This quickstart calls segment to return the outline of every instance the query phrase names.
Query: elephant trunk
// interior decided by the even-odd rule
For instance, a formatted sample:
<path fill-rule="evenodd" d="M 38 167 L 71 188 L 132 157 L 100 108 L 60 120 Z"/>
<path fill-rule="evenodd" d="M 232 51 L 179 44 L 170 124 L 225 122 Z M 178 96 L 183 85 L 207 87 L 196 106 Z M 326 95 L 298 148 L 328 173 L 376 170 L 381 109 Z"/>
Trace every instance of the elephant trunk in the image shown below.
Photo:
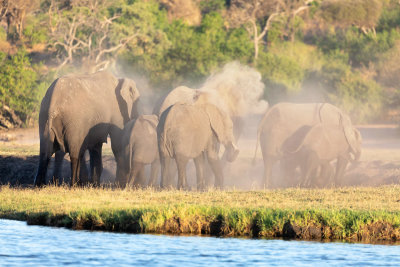
<path fill-rule="evenodd" d="M 227 161 L 231 162 L 235 161 L 240 151 L 239 150 L 236 145 L 232 142 L 230 142 L 225 146 L 225 150 L 226 149 L 224 154 L 225 154 Z"/>
<path fill-rule="evenodd" d="M 354 155 L 354 159 L 353 157 L 352 162 L 358 162 L 361 156 L 361 150 L 356 150 L 358 151 L 353 151 L 352 154 Z"/>

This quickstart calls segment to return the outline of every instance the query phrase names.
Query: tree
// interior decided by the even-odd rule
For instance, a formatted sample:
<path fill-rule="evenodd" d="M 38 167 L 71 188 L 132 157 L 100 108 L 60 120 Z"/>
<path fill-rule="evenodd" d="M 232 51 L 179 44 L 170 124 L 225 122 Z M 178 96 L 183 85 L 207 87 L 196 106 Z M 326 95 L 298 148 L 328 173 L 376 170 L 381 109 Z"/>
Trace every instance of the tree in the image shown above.
<path fill-rule="evenodd" d="M 340 27 L 344 27 L 355 26 L 361 30 L 362 32 L 366 34 L 371 31 L 375 34 L 375 27 L 377 24 L 382 11 L 384 5 L 382 0 L 327 0 L 322 2 L 321 9 L 321 16 L 328 22 Z"/>
<path fill-rule="evenodd" d="M 61 9 L 52 1 L 48 11 L 50 21 L 49 25 L 51 42 L 59 57 L 59 61 L 58 70 L 69 64 L 78 64 L 83 67 L 89 72 L 94 72 L 102 68 L 106 68 L 115 61 L 115 54 L 136 38 L 137 38 L 140 32 L 130 29 L 117 21 L 121 16 L 121 10 L 109 10 L 112 2 L 103 0 L 72 1 L 70 8 L 65 10 Z"/>
<path fill-rule="evenodd" d="M 283 16 L 290 18 L 290 21 L 294 21 L 294 19 L 298 14 L 307 9 L 313 0 L 275 0 L 271 1 L 253 0 L 250 1 L 246 0 L 232 0 L 227 16 L 231 26 L 236 27 L 239 25 L 244 25 L 251 37 L 254 47 L 254 65 L 257 61 L 259 53 L 259 44 L 267 34 L 271 27 L 273 21 Z M 260 27 L 258 22 L 262 22 L 265 20 L 264 26 Z M 294 31 L 291 35 L 292 39 L 294 39 Z"/>
<path fill-rule="evenodd" d="M 0 53 L 0 108 L 8 107 L 15 111 L 24 123 L 28 122 L 30 118 L 36 116 L 39 108 L 39 99 L 42 95 L 44 86 L 38 84 L 38 75 L 31 63 L 29 58 L 24 50 L 19 50 L 14 56 L 8 56 L 4 53 Z"/>
<path fill-rule="evenodd" d="M 6 17 L 7 27 L 7 35 L 10 40 L 14 41 L 21 40 L 23 35 L 23 29 L 25 20 L 28 13 L 38 8 L 40 0 L 28 0 L 30 1 L 22 0 L 3 0 L 1 3 L 1 13 Z M 15 29 L 15 35 L 12 34 Z"/>

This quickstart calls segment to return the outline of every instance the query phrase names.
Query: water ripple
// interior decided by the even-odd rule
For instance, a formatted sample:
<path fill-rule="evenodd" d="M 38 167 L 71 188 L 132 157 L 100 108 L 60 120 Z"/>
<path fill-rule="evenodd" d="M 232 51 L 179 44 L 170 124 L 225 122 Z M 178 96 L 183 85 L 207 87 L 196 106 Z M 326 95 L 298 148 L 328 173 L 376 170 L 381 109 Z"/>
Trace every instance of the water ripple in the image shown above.
<path fill-rule="evenodd" d="M 101 265 L 130 266 L 134 265 L 153 266 L 213 266 L 316 266 L 400 266 L 400 247 L 396 246 L 342 243 L 326 243 L 302 241 L 267 240 L 185 236 L 137 235 L 116 233 L 81 231 L 72 231 L 67 229 L 37 226 L 27 226 L 24 222 L 5 220 L 0 220 L 0 265 L 13 266 L 63 265 L 74 266 L 90 265 L 92 266 Z"/>

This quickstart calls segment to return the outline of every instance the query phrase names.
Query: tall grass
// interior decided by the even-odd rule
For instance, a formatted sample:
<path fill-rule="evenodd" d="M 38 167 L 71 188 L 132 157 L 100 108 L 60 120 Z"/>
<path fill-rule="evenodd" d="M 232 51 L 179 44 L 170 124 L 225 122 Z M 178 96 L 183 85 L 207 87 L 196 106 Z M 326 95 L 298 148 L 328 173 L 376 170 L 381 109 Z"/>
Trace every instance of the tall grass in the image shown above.
<path fill-rule="evenodd" d="M 38 189 L 11 188 L 3 185 L 0 189 L 0 218 L 24 220 L 31 224 L 61 226 L 76 229 L 82 229 L 142 233 L 198 234 L 232 236 L 269 237 L 286 237 L 332 239 L 377 240 L 400 240 L 400 186 L 387 186 L 375 188 L 307 189 L 291 189 L 248 192 L 238 191 L 214 191 L 204 192 L 142 190 L 123 190 L 87 188 L 49 187 Z"/>

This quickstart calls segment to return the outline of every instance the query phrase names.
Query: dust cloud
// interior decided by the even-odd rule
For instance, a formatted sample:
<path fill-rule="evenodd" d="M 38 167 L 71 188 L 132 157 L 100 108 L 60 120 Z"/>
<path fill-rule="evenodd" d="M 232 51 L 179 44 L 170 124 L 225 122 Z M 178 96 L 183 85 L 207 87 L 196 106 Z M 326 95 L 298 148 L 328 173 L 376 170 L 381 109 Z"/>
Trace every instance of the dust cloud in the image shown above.
<path fill-rule="evenodd" d="M 227 107 L 226 108 L 231 116 L 245 116 L 251 114 L 265 112 L 268 107 L 268 103 L 264 100 L 260 99 L 264 93 L 264 88 L 265 86 L 261 80 L 261 74 L 257 71 L 249 66 L 243 65 L 235 61 L 225 65 L 222 70 L 213 74 L 206 80 L 204 84 L 199 90 L 201 91 L 210 92 L 214 91 L 218 93 L 219 96 Z"/>
<path fill-rule="evenodd" d="M 254 165 L 252 161 L 256 143 L 258 123 L 268 107 L 268 103 L 262 99 L 265 86 L 262 81 L 261 74 L 251 67 L 235 62 L 231 62 L 213 72 L 196 90 L 200 93 L 207 93 L 209 101 L 226 110 L 231 117 L 240 116 L 244 121 L 243 129 L 237 144 L 240 150 L 239 157 L 232 163 L 224 162 L 224 189 L 254 190 L 263 189 L 263 172 L 264 168 L 260 148 Z M 386 184 L 400 183 L 400 131 L 396 125 L 363 125 L 358 127 L 363 137 L 363 149 L 361 159 L 358 164 L 349 166 L 345 175 L 339 186 L 375 186 Z M 167 92 L 151 86 L 148 80 L 142 75 L 130 74 L 114 71 L 119 77 L 126 77 L 134 80 L 141 95 L 142 114 L 151 114 L 155 105 L 163 98 Z M 26 172 L 21 172 L 28 182 L 34 179 L 26 173 L 34 174 L 36 170 L 35 157 L 30 161 L 24 158 L 4 158 L 4 166 L 12 166 L 2 170 L 4 178 L 17 176 L 11 169 L 17 166 L 26 167 Z M 111 149 L 109 141 L 104 147 L 103 161 L 104 169 L 101 179 L 102 183 L 112 183 L 115 178 L 116 164 Z M 280 188 L 290 186 L 298 186 L 299 169 L 289 182 L 280 179 L 282 171 L 279 164 L 275 164 L 271 183 L 269 188 Z M 310 86 L 308 93 L 295 99 L 286 97 L 278 101 L 306 102 L 323 102 L 322 96 L 312 99 L 311 95 L 316 97 L 314 87 Z M 196 181 L 196 174 L 194 165 L 191 161 L 187 168 L 188 184 L 190 188 L 195 189 Z M 25 136 L 21 131 L 15 133 L 16 138 L 13 142 L 23 146 L 25 138 L 32 140 L 32 134 Z M 66 157 L 63 166 L 63 177 L 70 177 L 69 157 Z M 146 176 L 149 177 L 149 166 L 146 166 Z M 208 172 L 211 182 L 213 184 L 212 174 Z M 48 176 L 52 173 L 50 165 Z M 85 163 L 89 163 L 88 156 Z M 23 182 L 22 177 L 18 183 Z M 20 162 L 26 162 L 25 166 Z"/>
<path fill-rule="evenodd" d="M 205 81 L 196 91 L 195 97 L 200 97 L 192 101 L 202 101 L 215 104 L 229 114 L 230 118 L 239 117 L 243 119 L 243 130 L 237 144 L 241 152 L 238 158 L 234 163 L 224 163 L 225 184 L 227 188 L 250 189 L 261 188 L 263 167 L 261 159 L 255 167 L 252 163 L 252 158 L 256 143 L 256 136 L 258 123 L 262 116 L 268 108 L 268 102 L 262 99 L 265 87 L 260 73 L 253 68 L 235 61 L 226 64 L 220 69 L 215 70 Z M 165 93 L 160 94 L 161 90 L 155 88 L 151 88 L 145 78 L 134 75 L 127 76 L 134 79 L 141 94 L 141 104 L 145 114 L 150 114 L 156 105 L 165 97 Z M 190 187 L 195 188 L 196 180 L 195 168 L 193 162 L 189 162 L 187 169 L 188 183 Z M 146 165 L 146 173 L 149 174 L 149 167 Z M 213 176 L 210 171 L 205 171 L 209 176 Z M 209 181 L 213 184 L 213 177 Z M 223 154 L 223 146 L 220 153 Z"/>

